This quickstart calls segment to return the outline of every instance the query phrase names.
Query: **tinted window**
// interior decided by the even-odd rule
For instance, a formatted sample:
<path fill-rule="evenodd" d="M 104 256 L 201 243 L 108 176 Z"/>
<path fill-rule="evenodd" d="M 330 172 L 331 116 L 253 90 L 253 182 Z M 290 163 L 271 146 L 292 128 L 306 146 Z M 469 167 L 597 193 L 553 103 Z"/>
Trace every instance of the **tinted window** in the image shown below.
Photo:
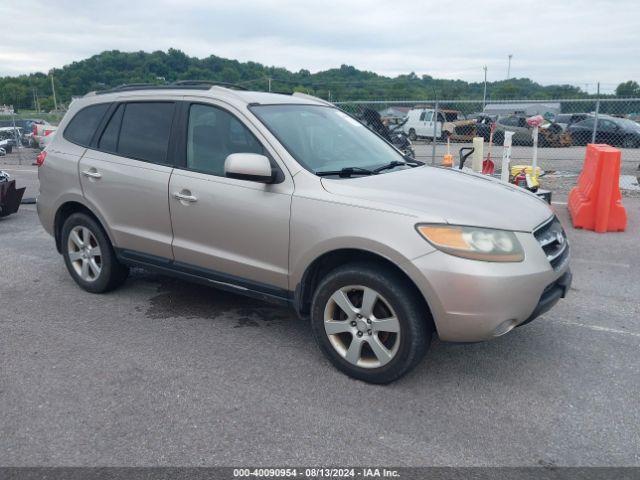
<path fill-rule="evenodd" d="M 588 119 L 582 121 L 576 124 L 575 125 L 582 128 L 586 128 L 593 129 L 595 122 L 596 121 L 592 118 L 588 118 Z"/>
<path fill-rule="evenodd" d="M 174 108 L 174 103 L 161 103 L 145 102 L 143 103 L 128 103 L 125 108 L 121 124 L 117 151 L 120 155 L 160 164 L 167 163 L 167 152 Z"/>
<path fill-rule="evenodd" d="M 501 119 L 500 119 L 499 123 L 500 123 L 505 126 L 516 126 L 517 124 L 517 117 L 505 117 Z"/>
<path fill-rule="evenodd" d="M 224 176 L 224 164 L 227 156 L 233 153 L 252 153 L 265 154 L 264 149 L 255 137 L 239 120 L 229 113 L 216 107 L 195 104 L 190 107 L 187 143 L 187 167 L 193 169 L 220 176 Z"/>
<path fill-rule="evenodd" d="M 119 132 L 124 109 L 124 105 L 122 103 L 116 110 L 109 121 L 102 135 L 98 144 L 98 149 L 109 152 L 116 152 Z"/>
<path fill-rule="evenodd" d="M 558 123 L 568 123 L 571 121 L 572 117 L 570 114 L 561 114 L 557 116 L 555 121 Z"/>
<path fill-rule="evenodd" d="M 64 138 L 74 143 L 85 146 L 89 145 L 97 127 L 108 108 L 110 104 L 106 103 L 89 106 L 79 111 L 69 123 L 64 132 Z"/>
<path fill-rule="evenodd" d="M 617 129 L 617 125 L 613 122 L 608 120 L 599 120 L 598 123 L 598 128 L 604 130 L 610 131 L 614 131 Z"/>

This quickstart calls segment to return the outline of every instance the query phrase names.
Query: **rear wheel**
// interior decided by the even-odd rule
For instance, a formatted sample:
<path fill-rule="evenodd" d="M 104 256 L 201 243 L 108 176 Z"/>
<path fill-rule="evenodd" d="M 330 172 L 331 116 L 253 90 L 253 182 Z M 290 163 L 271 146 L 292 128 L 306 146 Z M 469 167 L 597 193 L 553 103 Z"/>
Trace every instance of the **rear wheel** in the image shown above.
<path fill-rule="evenodd" d="M 65 222 L 62 229 L 62 245 L 64 261 L 69 272 L 76 283 L 85 290 L 94 293 L 101 293 L 109 291 L 121 285 L 125 280 L 128 274 L 128 268 L 120 263 L 117 259 L 111 243 L 101 227 L 93 218 L 83 213 L 74 213 Z"/>
<path fill-rule="evenodd" d="M 317 342 L 323 352 L 338 369 L 352 377 L 372 383 L 388 383 L 400 377 L 412 369 L 422 358 L 426 352 L 433 332 L 432 322 L 425 305 L 413 287 L 403 277 L 393 270 L 366 264 L 354 263 L 340 267 L 327 275 L 320 283 L 314 296 L 311 312 L 312 329 Z"/>

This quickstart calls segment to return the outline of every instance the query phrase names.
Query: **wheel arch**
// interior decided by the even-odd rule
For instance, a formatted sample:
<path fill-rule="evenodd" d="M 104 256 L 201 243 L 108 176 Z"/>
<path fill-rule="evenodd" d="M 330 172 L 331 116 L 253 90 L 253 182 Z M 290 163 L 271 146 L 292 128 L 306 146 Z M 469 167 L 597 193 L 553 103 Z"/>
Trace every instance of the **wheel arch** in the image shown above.
<path fill-rule="evenodd" d="M 83 213 L 94 219 L 101 227 L 109 239 L 109 241 L 113 244 L 113 239 L 109 231 L 105 226 L 105 224 L 101 218 L 92 208 L 81 202 L 75 199 L 66 201 L 57 208 L 54 218 L 54 237 L 57 251 L 62 254 L 62 228 L 67 218 L 75 213 Z"/>
<path fill-rule="evenodd" d="M 348 263 L 363 262 L 368 263 L 392 270 L 401 276 L 424 304 L 425 308 L 433 322 L 432 310 L 427 300 L 409 274 L 399 267 L 397 263 L 377 253 L 358 248 L 342 248 L 326 252 L 314 259 L 305 270 L 300 281 L 295 288 L 293 301 L 296 312 L 303 317 L 309 315 L 313 295 L 320 281 L 324 276 L 337 267 Z"/>

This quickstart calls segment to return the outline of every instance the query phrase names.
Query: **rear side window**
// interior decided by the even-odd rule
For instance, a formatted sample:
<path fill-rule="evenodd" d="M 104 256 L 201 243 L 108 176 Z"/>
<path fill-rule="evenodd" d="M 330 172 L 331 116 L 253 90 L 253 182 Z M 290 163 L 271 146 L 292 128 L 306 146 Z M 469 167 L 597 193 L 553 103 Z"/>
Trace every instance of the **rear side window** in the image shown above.
<path fill-rule="evenodd" d="M 170 102 L 141 102 L 126 104 L 121 122 L 119 140 L 117 146 L 117 154 L 149 162 L 163 164 L 167 164 L 167 152 L 175 104 Z"/>
<path fill-rule="evenodd" d="M 65 129 L 63 137 L 71 142 L 84 146 L 88 146 L 99 124 L 110 105 L 109 103 L 103 103 L 89 106 L 79 111 L 70 122 Z"/>

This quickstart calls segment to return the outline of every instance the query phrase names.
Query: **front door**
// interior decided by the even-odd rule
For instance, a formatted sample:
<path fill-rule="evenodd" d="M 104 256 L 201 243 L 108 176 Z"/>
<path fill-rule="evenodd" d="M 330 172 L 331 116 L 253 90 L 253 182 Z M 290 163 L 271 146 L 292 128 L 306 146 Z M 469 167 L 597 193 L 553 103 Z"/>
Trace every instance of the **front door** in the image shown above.
<path fill-rule="evenodd" d="M 173 252 L 176 264 L 185 268 L 196 269 L 197 273 L 221 281 L 267 292 L 276 289 L 284 291 L 288 288 L 288 264 L 290 208 L 293 185 L 290 177 L 285 174 L 283 183 L 268 184 L 224 177 L 224 161 L 231 153 L 258 153 L 273 157 L 247 126 L 228 110 L 208 104 L 193 103 L 188 108 L 182 166 L 176 168 L 171 177 L 169 188 L 169 199 L 174 237 Z"/>

